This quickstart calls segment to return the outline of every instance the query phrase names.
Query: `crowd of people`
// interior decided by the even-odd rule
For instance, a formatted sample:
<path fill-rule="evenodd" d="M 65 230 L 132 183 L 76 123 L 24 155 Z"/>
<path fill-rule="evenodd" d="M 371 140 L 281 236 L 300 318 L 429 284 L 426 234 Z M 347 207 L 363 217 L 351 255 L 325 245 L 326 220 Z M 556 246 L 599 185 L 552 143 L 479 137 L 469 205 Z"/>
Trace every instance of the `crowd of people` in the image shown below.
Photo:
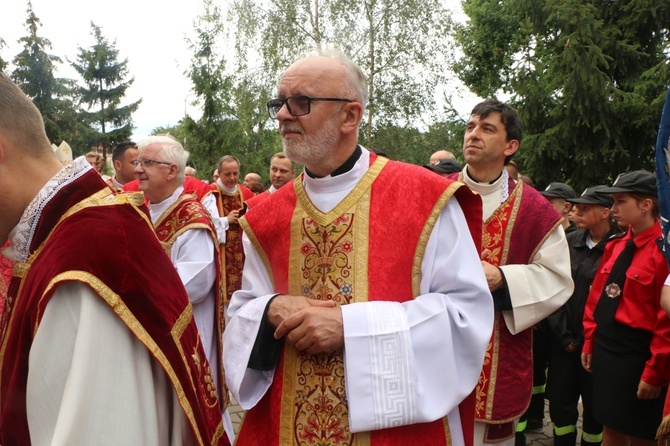
<path fill-rule="evenodd" d="M 236 445 L 525 445 L 525 432 L 542 427 L 546 397 L 556 445 L 652 445 L 662 420 L 670 371 L 670 289 L 668 263 L 662 249 L 655 175 L 645 171 L 624 173 L 611 185 L 593 185 L 578 197 L 568 183 L 556 182 L 538 192 L 512 159 L 523 138 L 523 124 L 514 108 L 492 98 L 475 105 L 465 127 L 461 165 L 451 151 L 437 151 L 424 167 L 398 162 L 358 144 L 359 127 L 367 105 L 367 81 L 361 69 L 339 52 L 329 51 L 296 60 L 280 77 L 276 98 L 266 103 L 270 117 L 277 120 L 284 150 L 270 158 L 267 191 L 259 174 L 250 171 L 240 184 L 241 162 L 231 154 L 220 157 L 211 183 L 199 180 L 180 141 L 167 134 L 118 143 L 112 154 L 113 176 L 102 177 L 101 159 L 94 152 L 63 165 L 54 154 L 38 110 L 16 85 L 0 73 L 0 239 L 3 243 L 0 288 L 5 301 L 0 321 L 0 445 L 53 444 Z M 247 413 L 236 431 L 227 411 L 231 394 Z M 580 400 L 583 418 L 581 439 L 576 438 Z M 305 167 L 297 178 L 295 162 Z"/>

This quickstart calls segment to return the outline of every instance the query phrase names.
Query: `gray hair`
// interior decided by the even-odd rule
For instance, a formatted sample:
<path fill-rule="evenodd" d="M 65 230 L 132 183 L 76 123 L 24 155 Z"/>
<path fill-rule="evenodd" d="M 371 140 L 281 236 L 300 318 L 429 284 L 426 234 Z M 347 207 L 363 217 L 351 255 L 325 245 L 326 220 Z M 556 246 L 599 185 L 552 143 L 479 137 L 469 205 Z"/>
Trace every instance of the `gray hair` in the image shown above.
<path fill-rule="evenodd" d="M 184 183 L 185 177 L 185 167 L 190 154 L 186 151 L 178 140 L 170 135 L 154 135 L 142 139 L 137 145 L 140 156 L 148 146 L 156 144 L 161 146 L 160 154 L 162 158 L 162 161 L 171 163 L 177 165 L 178 171 L 176 179 L 180 185 Z"/>
<path fill-rule="evenodd" d="M 340 94 L 344 97 L 355 100 L 360 103 L 365 111 L 368 100 L 368 88 L 366 76 L 357 64 L 356 64 L 346 55 L 337 49 L 333 48 L 326 48 L 319 51 L 318 55 L 339 61 L 344 71 L 344 86 Z"/>

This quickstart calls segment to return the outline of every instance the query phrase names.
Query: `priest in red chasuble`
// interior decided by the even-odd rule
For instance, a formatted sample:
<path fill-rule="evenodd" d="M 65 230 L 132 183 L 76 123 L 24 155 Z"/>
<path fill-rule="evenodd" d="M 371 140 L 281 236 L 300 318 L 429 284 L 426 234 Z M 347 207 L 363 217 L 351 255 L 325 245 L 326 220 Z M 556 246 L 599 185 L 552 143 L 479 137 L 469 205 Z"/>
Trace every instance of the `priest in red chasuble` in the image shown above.
<path fill-rule="evenodd" d="M 135 169 L 139 182 L 139 187 L 149 201 L 149 212 L 157 236 L 179 275 L 193 307 L 193 316 L 198 328 L 207 359 L 204 363 L 212 380 L 209 389 L 213 397 L 218 398 L 223 410 L 227 408 L 228 398 L 220 352 L 225 319 L 223 306 L 221 269 L 219 263 L 219 245 L 211 215 L 194 194 L 184 190 L 186 164 L 189 154 L 176 139 L 158 135 L 145 138 L 138 143 L 139 152 Z M 233 437 L 232 423 L 226 428 Z"/>
<path fill-rule="evenodd" d="M 367 101 L 366 76 L 345 56 L 334 52 L 299 60 L 284 72 L 275 98 L 266 104 L 271 117 L 277 119 L 286 156 L 305 166 L 304 174 L 249 210 L 241 220 L 246 257 L 242 288 L 234 294 L 227 313 L 231 320 L 224 334 L 224 358 L 229 386 L 242 407 L 248 410 L 237 439 L 237 445 L 471 445 L 474 419 L 474 390 L 492 329 L 493 306 L 479 258 L 481 202 L 466 186 L 437 176 L 420 167 L 391 161 L 357 145 L 358 130 Z"/>
<path fill-rule="evenodd" d="M 36 444 L 101 445 L 228 445 L 217 398 L 209 393 L 204 354 L 190 304 L 180 280 L 154 234 L 142 196 L 137 194 L 115 194 L 83 156 L 63 167 L 53 153 L 39 112 L 26 95 L 1 72 L 0 75 L 0 245 L 11 237 L 11 247 L 3 252 L 14 262 L 13 275 L 0 325 L 0 443 L 7 446 Z"/>
<path fill-rule="evenodd" d="M 227 155 L 218 160 L 217 167 L 219 178 L 212 186 L 215 191 L 218 211 L 225 231 L 225 238 L 220 239 L 222 254 L 222 266 L 224 277 L 224 299 L 226 303 L 230 300 L 232 293 L 241 288 L 242 274 L 242 269 L 244 265 L 244 253 L 242 245 L 242 229 L 237 221 L 246 208 L 245 202 L 254 196 L 253 192 L 239 183 L 238 185 L 241 165 L 239 161 L 235 156 Z"/>
<path fill-rule="evenodd" d="M 547 200 L 531 187 L 511 179 L 503 166 L 518 149 L 522 136 L 522 123 L 515 110 L 508 105 L 491 98 L 474 107 L 466 127 L 463 150 L 466 166 L 452 178 L 463 182 L 481 196 L 483 204 L 482 263 L 493 298 L 495 309 L 494 331 L 489 344 L 476 391 L 476 444 L 492 443 L 515 445 L 515 423 L 527 408 L 531 397 L 532 381 L 532 327 L 563 305 L 571 295 L 574 287 L 571 276 L 568 247 L 560 216 Z"/>

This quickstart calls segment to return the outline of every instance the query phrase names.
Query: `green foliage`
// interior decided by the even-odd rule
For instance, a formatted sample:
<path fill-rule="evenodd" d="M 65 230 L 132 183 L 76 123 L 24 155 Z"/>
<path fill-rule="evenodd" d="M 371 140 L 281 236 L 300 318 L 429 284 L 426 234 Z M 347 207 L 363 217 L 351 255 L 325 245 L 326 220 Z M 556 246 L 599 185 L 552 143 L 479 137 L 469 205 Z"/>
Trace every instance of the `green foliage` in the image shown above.
<path fill-rule="evenodd" d="M 0 71 L 4 71 L 7 67 L 8 63 L 0 56 Z M 4 39 L 0 38 L 0 50 L 2 50 L 5 46 L 6 48 L 6 41 L 5 43 Z"/>
<path fill-rule="evenodd" d="M 610 182 L 619 173 L 640 168 L 653 169 L 653 149 L 663 102 L 670 78 L 670 4 L 665 0 L 624 0 L 593 2 L 582 0 L 513 0 L 502 2 L 490 0 L 465 0 L 463 6 L 471 21 L 458 29 L 457 38 L 466 56 L 455 66 L 460 78 L 479 95 L 492 96 L 500 92 L 508 93 L 526 125 L 526 135 L 516 157 L 540 188 L 552 181 L 566 181 L 579 190 L 591 185 Z"/>
<path fill-rule="evenodd" d="M 267 126 L 269 118 L 263 104 L 270 99 L 269 87 L 263 81 L 263 77 L 245 70 L 237 70 L 234 75 L 227 73 L 225 59 L 220 55 L 219 46 L 223 39 L 224 29 L 220 9 L 209 0 L 204 0 L 204 11 L 194 22 L 195 39 L 189 41 L 193 54 L 191 64 L 186 74 L 192 82 L 196 99 L 194 103 L 201 106 L 202 116 L 196 120 L 188 116 L 181 122 L 184 129 L 187 150 L 191 152 L 191 161 L 201 168 L 203 178 L 210 178 L 220 156 L 230 154 L 239 158 L 243 167 L 243 172 L 256 171 L 262 174 L 267 172 L 270 156 L 280 149 L 276 130 L 268 130 Z"/>
<path fill-rule="evenodd" d="M 435 118 L 431 114 L 435 107 L 435 88 L 445 80 L 444 66 L 452 59 L 451 39 L 445 39 L 452 26 L 450 16 L 439 0 L 320 0 L 276 0 L 261 2 L 250 0 L 236 0 L 232 8 L 231 20 L 237 30 L 235 47 L 244 67 L 260 54 L 260 62 L 268 80 L 268 89 L 274 89 L 280 73 L 299 57 L 315 49 L 337 47 L 360 65 L 368 77 L 369 100 L 366 121 L 363 126 L 363 141 L 373 143 L 372 134 L 394 126 L 420 126 L 422 116 L 430 122 Z"/>
<path fill-rule="evenodd" d="M 33 102 L 40 111 L 44 119 L 46 133 L 52 143 L 58 144 L 64 140 L 69 140 L 71 135 L 81 130 L 77 117 L 76 109 L 71 96 L 73 84 L 72 80 L 55 77 L 56 66 L 61 63 L 61 59 L 47 52 L 51 47 L 51 42 L 37 33 L 42 24 L 33 11 L 31 2 L 28 2 L 27 19 L 25 24 L 29 35 L 20 38 L 19 42 L 23 44 L 23 50 L 15 56 L 13 61 L 15 68 L 11 74 L 13 80 Z M 8 64 L 0 59 L 0 70 L 4 70 Z M 4 45 L 4 40 L 0 45 Z"/>
<path fill-rule="evenodd" d="M 132 113 L 136 111 L 140 104 L 141 100 L 125 105 L 121 105 L 127 90 L 133 84 L 134 78 L 128 79 L 127 60 L 118 61 L 119 53 L 115 46 L 115 42 L 110 43 L 102 34 L 101 29 L 91 22 L 92 34 L 95 43 L 88 49 L 79 47 L 76 62 L 71 62 L 72 67 L 81 75 L 85 85 L 77 88 L 81 104 L 85 104 L 88 111 L 81 113 L 82 121 L 90 125 L 90 129 L 79 136 L 84 147 L 103 146 L 103 156 L 109 148 L 119 142 L 130 138 L 133 129 L 132 122 Z"/>
<path fill-rule="evenodd" d="M 464 122 L 445 122 L 432 125 L 426 133 L 414 128 L 390 125 L 386 127 L 377 128 L 372 138 L 370 147 L 385 153 L 391 159 L 419 165 L 428 164 L 430 155 L 439 150 L 447 150 L 453 153 L 456 157 L 460 159 L 464 130 Z"/>

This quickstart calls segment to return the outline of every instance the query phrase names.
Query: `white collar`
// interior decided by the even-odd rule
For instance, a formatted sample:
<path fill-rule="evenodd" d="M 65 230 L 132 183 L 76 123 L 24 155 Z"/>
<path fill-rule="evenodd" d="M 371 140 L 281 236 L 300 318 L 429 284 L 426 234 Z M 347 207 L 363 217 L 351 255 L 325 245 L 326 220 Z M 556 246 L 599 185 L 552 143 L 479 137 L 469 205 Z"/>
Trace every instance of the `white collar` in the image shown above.
<path fill-rule="evenodd" d="M 503 169 L 499 178 L 492 183 L 477 182 L 468 175 L 467 164 L 462 170 L 463 181 L 470 189 L 477 192 L 482 195 L 488 195 L 497 191 L 500 190 L 501 195 L 500 202 L 506 201 L 509 196 L 509 175 L 506 169 Z"/>
<path fill-rule="evenodd" d="M 321 178 L 315 178 L 311 177 L 305 173 L 303 176 L 303 183 L 305 189 L 317 194 L 324 193 L 332 193 L 352 188 L 356 185 L 365 174 L 369 168 L 370 160 L 370 153 L 367 149 L 363 148 L 361 155 L 351 170 L 342 174 L 332 177 L 331 175 Z"/>
<path fill-rule="evenodd" d="M 184 190 L 184 186 L 178 186 L 172 194 L 162 201 L 158 203 L 149 203 L 149 207 L 152 223 L 155 223 L 160 216 L 177 200 Z"/>
<path fill-rule="evenodd" d="M 220 179 L 218 179 L 217 182 L 217 186 L 223 190 L 225 192 L 232 195 L 233 194 L 235 194 L 238 190 L 238 185 L 236 185 L 232 188 L 229 188 L 222 183 Z"/>

